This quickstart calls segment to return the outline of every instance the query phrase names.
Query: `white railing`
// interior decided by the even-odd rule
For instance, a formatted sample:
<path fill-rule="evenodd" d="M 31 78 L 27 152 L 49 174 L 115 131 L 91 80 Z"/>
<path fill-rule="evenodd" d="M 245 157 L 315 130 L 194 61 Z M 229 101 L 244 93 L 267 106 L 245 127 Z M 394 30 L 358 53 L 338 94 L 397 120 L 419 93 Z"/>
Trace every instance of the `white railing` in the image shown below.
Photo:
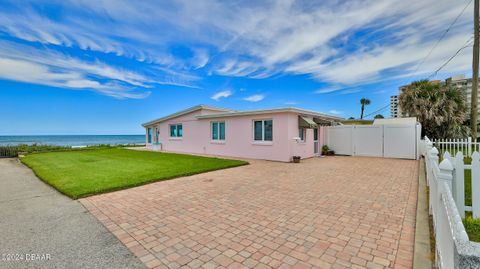
<path fill-rule="evenodd" d="M 447 152 L 447 150 L 450 154 L 454 155 L 458 152 L 462 152 L 466 156 L 471 157 L 474 151 L 480 151 L 480 143 L 478 142 L 472 141 L 471 137 L 466 138 L 456 139 L 432 139 L 431 141 L 435 147 L 439 150 L 440 153 Z"/>
<path fill-rule="evenodd" d="M 454 159 L 446 152 L 441 163 L 439 163 L 438 149 L 434 147 L 432 142 L 426 136 L 422 145 L 425 158 L 427 183 L 429 187 L 429 211 L 432 216 L 435 238 L 436 252 L 435 258 L 436 266 L 441 269 L 446 268 L 450 269 L 465 268 L 480 268 L 480 244 L 470 241 L 463 225 L 462 220 L 466 210 L 470 210 L 478 213 L 476 205 L 470 208 L 465 206 L 464 183 L 464 177 L 465 169 L 472 169 L 472 183 L 475 176 L 477 181 L 480 176 L 480 154 L 477 152 L 472 153 L 472 159 L 476 160 L 470 165 L 464 165 L 463 154 L 460 150 Z M 476 190 L 472 185 L 473 193 L 480 191 L 479 185 Z M 472 197 L 472 201 L 474 200 L 478 202 L 477 193 Z"/>

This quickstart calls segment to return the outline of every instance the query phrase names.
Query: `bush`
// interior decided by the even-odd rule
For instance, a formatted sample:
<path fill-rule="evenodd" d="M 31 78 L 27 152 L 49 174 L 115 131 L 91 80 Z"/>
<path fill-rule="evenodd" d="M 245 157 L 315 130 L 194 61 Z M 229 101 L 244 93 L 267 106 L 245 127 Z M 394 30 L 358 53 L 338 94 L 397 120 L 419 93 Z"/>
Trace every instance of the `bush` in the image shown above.
<path fill-rule="evenodd" d="M 53 151 L 66 150 L 71 149 L 71 147 L 63 146 L 50 145 L 34 144 L 30 145 L 24 144 L 19 144 L 21 145 L 7 146 L 0 146 L 0 157 L 18 157 L 19 153 L 27 153 L 42 152 Z"/>
<path fill-rule="evenodd" d="M 37 144 L 35 143 L 30 145 L 26 144 L 15 145 L 9 146 L 0 146 L 0 157 L 18 157 L 19 154 L 26 154 L 42 152 L 62 151 L 75 150 L 79 150 L 100 149 L 104 148 L 127 147 L 140 147 L 146 145 L 134 144 L 126 144 L 118 145 L 102 144 L 94 145 L 83 147 L 79 147 L 63 146 L 43 144 Z"/>
<path fill-rule="evenodd" d="M 322 155 L 327 155 L 330 149 L 329 148 L 327 145 L 323 145 L 322 148 Z"/>

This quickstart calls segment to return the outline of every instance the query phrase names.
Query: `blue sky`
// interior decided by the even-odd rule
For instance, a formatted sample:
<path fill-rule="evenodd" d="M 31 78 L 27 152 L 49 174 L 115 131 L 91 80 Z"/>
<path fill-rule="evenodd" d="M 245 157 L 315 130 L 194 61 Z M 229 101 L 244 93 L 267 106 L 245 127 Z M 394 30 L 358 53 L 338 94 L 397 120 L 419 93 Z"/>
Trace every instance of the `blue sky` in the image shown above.
<path fill-rule="evenodd" d="M 391 0 L 311 1 L 219 1 L 212 0 L 154 1 L 99 0 L 68 1 L 10 1 L 0 0 L 0 97 L 2 109 L 0 116 L 0 134 L 142 134 L 141 123 L 200 103 L 236 109 L 252 109 L 294 106 L 347 117 L 360 117 L 359 98 L 371 98 L 372 104 L 365 109 L 368 114 L 388 104 L 390 95 L 397 94 L 399 86 L 428 76 L 472 37 L 472 3 L 427 59 L 420 65 L 437 40 L 469 1 L 461 0 L 415 0 L 395 1 Z M 468 74 L 471 67 L 471 48 L 466 48 L 434 78 L 441 79 L 454 74 Z M 379 113 L 389 116 L 388 108 Z"/>

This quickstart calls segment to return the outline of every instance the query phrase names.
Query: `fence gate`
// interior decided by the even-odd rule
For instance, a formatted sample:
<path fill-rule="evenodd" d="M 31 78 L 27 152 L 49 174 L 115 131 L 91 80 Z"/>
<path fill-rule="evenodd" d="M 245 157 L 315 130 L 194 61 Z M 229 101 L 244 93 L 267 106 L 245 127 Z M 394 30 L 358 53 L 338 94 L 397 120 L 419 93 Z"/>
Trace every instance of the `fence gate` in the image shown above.
<path fill-rule="evenodd" d="M 417 159 L 420 137 L 420 124 L 415 125 L 352 125 L 332 126 L 326 127 L 326 138 L 325 143 L 339 155 L 366 156 L 395 158 L 412 159 Z"/>
<path fill-rule="evenodd" d="M 343 125 L 345 126 L 325 127 L 323 128 L 327 128 L 326 135 L 327 140 L 326 143 L 329 147 L 337 153 L 335 154 L 346 155 L 354 155 L 353 146 L 353 130 L 355 126 L 351 125 Z"/>

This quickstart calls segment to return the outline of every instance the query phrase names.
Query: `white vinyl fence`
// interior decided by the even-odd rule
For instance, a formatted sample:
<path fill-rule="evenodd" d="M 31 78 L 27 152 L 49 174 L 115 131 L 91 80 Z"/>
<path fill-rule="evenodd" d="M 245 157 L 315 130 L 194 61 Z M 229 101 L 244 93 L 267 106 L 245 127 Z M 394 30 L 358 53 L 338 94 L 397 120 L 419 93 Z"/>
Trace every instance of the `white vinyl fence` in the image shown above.
<path fill-rule="evenodd" d="M 468 138 L 454 139 L 432 139 L 431 141 L 433 144 L 439 151 L 441 153 L 448 151 L 450 154 L 454 155 L 461 150 L 465 156 L 471 157 L 473 152 L 480 151 L 480 143 L 473 141 L 469 136 Z"/>
<path fill-rule="evenodd" d="M 476 268 L 480 268 L 480 244 L 470 241 L 463 225 L 461 217 L 465 215 L 465 211 L 473 211 L 474 216 L 480 212 L 478 207 L 480 187 L 477 182 L 480 182 L 480 154 L 477 152 L 472 153 L 472 159 L 475 159 L 471 165 L 465 165 L 463 153 L 460 150 L 453 159 L 448 152 L 445 152 L 443 160 L 439 163 L 438 149 L 434 147 L 432 142 L 425 136 L 422 152 L 425 157 L 427 185 L 429 186 L 429 211 L 432 216 L 434 229 L 436 250 L 435 261 L 437 267 L 441 269 Z M 465 207 L 464 179 L 465 169 L 472 169 L 472 202 L 474 206 L 470 207 Z"/>
<path fill-rule="evenodd" d="M 364 156 L 411 159 L 417 159 L 419 155 L 420 129 L 420 124 L 412 125 L 399 124 L 397 125 L 389 124 L 391 125 L 350 125 L 330 126 L 326 127 L 326 138 L 325 142 L 335 153 L 341 155 Z"/>

